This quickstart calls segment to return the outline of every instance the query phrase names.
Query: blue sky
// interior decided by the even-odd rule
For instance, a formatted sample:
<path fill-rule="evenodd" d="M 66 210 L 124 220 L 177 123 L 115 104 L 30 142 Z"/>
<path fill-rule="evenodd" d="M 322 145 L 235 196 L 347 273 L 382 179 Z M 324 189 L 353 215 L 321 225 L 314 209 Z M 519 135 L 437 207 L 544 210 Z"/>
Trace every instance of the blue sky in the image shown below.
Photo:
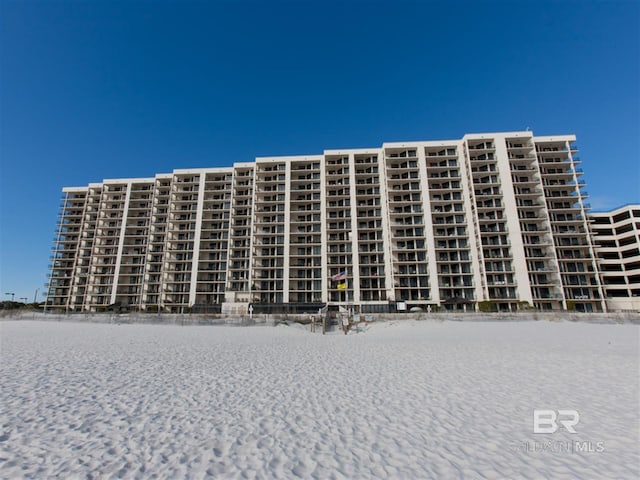
<path fill-rule="evenodd" d="M 465 133 L 522 130 L 528 127 L 537 135 L 576 133 L 594 211 L 640 202 L 640 1 L 479 1 L 473 2 L 369 1 L 91 1 L 1 0 L 0 5 L 0 294 L 15 292 L 15 298 L 42 299 L 62 187 L 84 185 L 107 178 L 146 177 L 180 168 L 226 166 L 260 156 L 321 153 L 324 149 L 380 146 L 383 142 L 461 138 Z"/>

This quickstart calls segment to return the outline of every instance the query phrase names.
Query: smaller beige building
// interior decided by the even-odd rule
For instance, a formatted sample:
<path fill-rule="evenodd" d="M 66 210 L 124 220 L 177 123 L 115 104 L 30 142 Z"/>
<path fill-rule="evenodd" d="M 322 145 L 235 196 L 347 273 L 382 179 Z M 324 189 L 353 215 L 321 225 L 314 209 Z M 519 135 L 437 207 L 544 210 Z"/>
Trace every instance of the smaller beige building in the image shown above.
<path fill-rule="evenodd" d="M 640 311 L 640 204 L 633 204 L 624 206 L 609 212 L 590 213 L 592 235 L 595 244 L 601 278 L 608 310 L 612 311 L 623 310 L 631 310 Z"/>

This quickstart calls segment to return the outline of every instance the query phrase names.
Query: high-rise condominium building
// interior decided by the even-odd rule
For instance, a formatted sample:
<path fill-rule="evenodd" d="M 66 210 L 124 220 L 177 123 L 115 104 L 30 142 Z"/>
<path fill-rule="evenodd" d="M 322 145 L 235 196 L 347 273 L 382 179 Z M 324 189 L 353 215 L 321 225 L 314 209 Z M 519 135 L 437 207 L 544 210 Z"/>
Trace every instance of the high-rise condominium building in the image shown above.
<path fill-rule="evenodd" d="M 640 311 L 640 204 L 623 206 L 610 212 L 590 213 L 592 231 L 606 300 L 609 310 L 629 310 Z"/>
<path fill-rule="evenodd" d="M 260 158 L 225 168 L 179 170 L 149 178 L 106 180 L 83 187 L 64 188 L 49 282 L 47 308 L 92 311 L 118 304 L 149 311 L 246 311 L 250 304 L 255 311 L 314 311 L 323 304 L 333 308 L 344 305 L 364 313 L 419 307 L 464 310 L 495 308 L 502 311 L 532 306 L 542 309 L 602 310 L 606 308 L 587 222 L 581 170 L 573 135 L 535 137 L 529 131 L 467 135 L 458 140 L 386 143 L 380 148 L 329 150 L 317 155 Z"/>

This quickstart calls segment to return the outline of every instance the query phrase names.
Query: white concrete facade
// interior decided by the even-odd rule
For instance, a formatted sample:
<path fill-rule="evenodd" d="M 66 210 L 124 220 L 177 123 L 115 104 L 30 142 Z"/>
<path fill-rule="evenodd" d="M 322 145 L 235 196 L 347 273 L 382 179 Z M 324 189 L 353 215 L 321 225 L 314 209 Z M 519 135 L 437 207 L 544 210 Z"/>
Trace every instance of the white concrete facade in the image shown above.
<path fill-rule="evenodd" d="M 47 303 L 50 308 L 74 310 L 99 310 L 115 304 L 148 311 L 214 311 L 224 304 L 251 304 L 262 310 L 312 310 L 322 305 L 349 306 L 364 313 L 415 307 L 464 311 L 487 308 L 510 311 L 532 305 L 541 309 L 574 309 L 595 312 L 606 309 L 588 224 L 574 136 L 535 137 L 529 131 L 466 135 L 459 140 L 385 143 L 379 148 L 327 150 L 321 155 L 256 158 L 255 162 L 237 163 L 230 167 L 180 170 L 143 179 L 108 180 L 83 187 L 65 188 L 51 270 Z M 331 277 L 346 271 L 346 288 L 339 289 Z"/>

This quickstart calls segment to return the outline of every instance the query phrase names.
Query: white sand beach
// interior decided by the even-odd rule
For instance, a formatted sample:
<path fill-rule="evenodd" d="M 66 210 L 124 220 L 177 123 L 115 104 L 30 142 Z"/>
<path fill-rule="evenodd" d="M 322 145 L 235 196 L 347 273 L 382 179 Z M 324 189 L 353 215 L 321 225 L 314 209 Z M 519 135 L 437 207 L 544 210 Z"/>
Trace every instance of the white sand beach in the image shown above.
<path fill-rule="evenodd" d="M 362 333 L 321 335 L 298 326 L 259 327 L 89 324 L 33 321 L 1 321 L 0 326 L 0 478 L 144 479 L 149 478 L 365 479 L 372 478 L 439 479 L 638 478 L 640 474 L 640 326 L 565 322 L 474 322 L 400 321 L 375 324 Z M 574 410 L 580 413 L 573 435 L 559 423 L 556 433 L 533 433 L 533 409 Z"/>

